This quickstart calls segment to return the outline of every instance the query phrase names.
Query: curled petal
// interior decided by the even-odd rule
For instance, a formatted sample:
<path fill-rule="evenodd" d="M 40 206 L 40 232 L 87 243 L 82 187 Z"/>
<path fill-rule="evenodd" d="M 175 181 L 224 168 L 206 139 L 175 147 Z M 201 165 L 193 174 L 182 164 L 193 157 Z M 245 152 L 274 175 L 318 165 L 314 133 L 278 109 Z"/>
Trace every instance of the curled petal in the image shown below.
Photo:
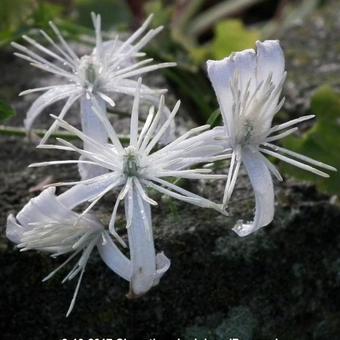
<path fill-rule="evenodd" d="M 256 208 L 254 220 L 252 222 L 244 223 L 240 220 L 233 229 L 239 236 L 244 237 L 269 224 L 273 220 L 274 212 L 274 194 L 272 177 L 265 163 L 257 150 L 245 147 L 242 152 L 242 158 L 253 188 L 255 194 Z"/>
<path fill-rule="evenodd" d="M 159 284 L 160 279 L 170 267 L 171 262 L 168 257 L 167 258 L 163 252 L 156 254 L 156 273 L 155 273 L 153 285 L 155 286 Z"/>
<path fill-rule="evenodd" d="M 60 203 L 55 195 L 55 187 L 49 187 L 43 191 L 40 195 L 30 200 L 18 214 L 16 218 L 22 227 L 25 228 L 25 231 L 31 229 L 34 223 L 38 222 L 41 223 L 54 219 L 58 221 L 59 220 L 76 220 L 76 214 L 70 210 Z"/>
<path fill-rule="evenodd" d="M 58 101 L 74 95 L 80 91 L 75 85 L 59 85 L 47 91 L 36 99 L 31 106 L 26 116 L 24 123 L 27 130 L 30 130 L 34 121 L 46 107 Z"/>
<path fill-rule="evenodd" d="M 98 251 L 102 259 L 109 268 L 117 274 L 126 280 L 130 281 L 132 273 L 132 268 L 131 261 L 124 255 L 122 253 L 110 237 L 107 232 L 103 232 L 104 237 L 104 241 L 99 241 L 97 244 Z"/>
<path fill-rule="evenodd" d="M 154 286 L 158 284 L 160 278 L 170 266 L 170 262 L 164 255 L 160 254 L 156 257 L 152 231 L 151 210 L 149 204 L 143 200 L 139 193 L 135 190 L 131 189 L 125 199 L 125 208 L 128 220 L 131 219 L 131 224 L 128 228 L 128 234 L 130 251 L 130 255 L 132 266 L 132 275 L 130 283 L 130 288 L 129 297 L 132 298 L 137 297 L 144 294 Z M 132 205 L 132 216 L 128 216 L 131 212 L 130 206 Z"/>
<path fill-rule="evenodd" d="M 6 230 L 6 237 L 12 242 L 17 244 L 21 242 L 22 236 L 22 235 L 25 230 L 20 224 L 18 224 L 15 218 L 12 214 L 10 214 L 7 219 Z"/>

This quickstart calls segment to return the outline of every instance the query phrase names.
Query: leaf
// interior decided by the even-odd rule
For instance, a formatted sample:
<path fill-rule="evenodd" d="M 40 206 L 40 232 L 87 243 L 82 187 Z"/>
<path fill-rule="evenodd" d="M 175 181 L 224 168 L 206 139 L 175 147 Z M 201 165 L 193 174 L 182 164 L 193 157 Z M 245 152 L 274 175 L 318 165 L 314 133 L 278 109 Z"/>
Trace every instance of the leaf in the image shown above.
<path fill-rule="evenodd" d="M 212 44 L 212 57 L 216 59 L 221 59 L 229 55 L 233 52 L 243 50 L 249 48 L 254 48 L 256 40 L 260 40 L 260 35 L 258 31 L 252 30 L 248 30 L 243 24 L 240 20 L 232 19 L 223 21 L 217 24 L 215 28 L 215 36 L 214 40 Z"/>
<path fill-rule="evenodd" d="M 133 18 L 130 12 L 129 7 L 127 1 L 117 0 L 102 0 L 98 1 L 88 0 L 75 0 L 75 4 L 77 12 L 77 16 L 76 23 L 82 26 L 92 28 L 92 23 L 90 15 L 91 10 L 96 13 L 101 14 L 102 26 L 103 30 L 112 30 L 113 25 L 115 30 L 119 26 L 123 25 L 126 30 L 131 23 Z"/>
<path fill-rule="evenodd" d="M 37 6 L 37 4 L 32 0 L 1 0 L 0 23 L 0 32 L 12 32 L 18 29 L 33 13 Z"/>
<path fill-rule="evenodd" d="M 0 123 L 4 122 L 5 121 L 16 114 L 15 110 L 7 103 L 4 101 L 0 100 Z"/>
<path fill-rule="evenodd" d="M 312 98 L 311 103 L 311 108 L 316 117 L 316 124 L 300 138 L 291 136 L 284 141 L 284 146 L 297 152 L 316 159 L 340 169 L 340 99 L 339 94 L 334 91 L 330 86 L 322 86 L 317 91 Z M 322 191 L 331 194 L 340 194 L 340 173 L 330 172 L 330 178 L 326 179 L 317 176 L 306 172 L 295 167 L 287 165 L 282 165 L 287 172 L 294 177 L 302 180 L 306 180 L 313 183 Z"/>
<path fill-rule="evenodd" d="M 211 125 L 211 127 L 214 127 L 220 124 L 222 120 L 221 113 L 220 109 L 217 109 L 213 112 L 212 112 L 207 121 L 207 124 Z"/>
<path fill-rule="evenodd" d="M 52 20 L 62 14 L 63 7 L 60 5 L 34 0 L 1 0 L 0 21 L 0 46 L 6 46 L 10 41 L 18 39 L 22 34 L 27 32 L 30 28 L 35 27 L 45 28 L 50 20 Z"/>
<path fill-rule="evenodd" d="M 48 22 L 62 15 L 63 7 L 60 5 L 55 4 L 51 3 L 45 3 L 41 2 L 33 14 L 32 17 L 34 24 L 34 26 L 42 27 L 46 27 L 48 26 Z"/>
<path fill-rule="evenodd" d="M 206 10 L 204 11 L 195 18 L 192 21 L 189 25 L 189 34 L 192 35 L 197 36 L 203 33 L 217 22 L 219 22 L 222 18 L 229 17 L 241 12 L 247 8 L 255 4 L 263 2 L 263 0 L 230 0 L 226 1 L 220 1 Z M 191 2 L 194 3 L 194 1 Z"/>
<path fill-rule="evenodd" d="M 153 27 L 157 27 L 161 25 L 168 25 L 171 19 L 171 14 L 172 16 L 173 9 L 171 6 L 164 4 L 164 2 L 160 0 L 152 0 L 146 2 L 144 8 L 147 14 L 149 15 L 154 13 L 158 13 L 157 14 L 153 19 L 152 23 Z"/>

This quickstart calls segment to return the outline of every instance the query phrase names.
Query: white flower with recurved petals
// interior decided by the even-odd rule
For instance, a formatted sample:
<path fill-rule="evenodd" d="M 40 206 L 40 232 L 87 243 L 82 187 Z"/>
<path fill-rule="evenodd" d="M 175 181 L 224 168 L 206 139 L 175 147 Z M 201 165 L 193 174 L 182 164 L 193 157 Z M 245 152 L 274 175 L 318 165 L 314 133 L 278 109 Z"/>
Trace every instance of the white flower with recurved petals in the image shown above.
<path fill-rule="evenodd" d="M 130 281 L 132 267 L 130 261 L 117 247 L 104 227 L 93 215 L 87 214 L 80 215 L 72 211 L 73 206 L 69 204 L 68 193 L 57 196 L 55 196 L 55 188 L 51 187 L 42 192 L 40 195 L 30 200 L 22 210 L 16 216 L 10 215 L 7 220 L 6 235 L 8 239 L 17 244 L 17 246 L 21 251 L 34 250 L 50 253 L 55 258 L 67 254 L 69 255 L 65 262 L 43 279 L 44 282 L 49 279 L 79 254 L 80 258 L 72 269 L 65 277 L 62 282 L 70 281 L 79 274 L 78 282 L 66 316 L 70 314 L 74 306 L 86 265 L 94 247 L 97 247 L 102 259 L 113 271 L 126 280 Z"/>
<path fill-rule="evenodd" d="M 111 143 L 102 144 L 86 135 L 66 122 L 57 118 L 59 125 L 91 146 L 91 151 L 80 149 L 69 142 L 62 139 L 58 139 L 62 145 L 43 145 L 39 147 L 74 151 L 83 157 L 79 160 L 46 162 L 33 164 L 32 166 L 41 166 L 57 164 L 78 163 L 85 163 L 97 166 L 108 170 L 105 174 L 77 182 L 58 183 L 53 185 L 73 185 L 67 192 L 68 198 L 66 205 L 75 206 L 85 202 L 91 202 L 82 214 L 87 214 L 104 195 L 115 190 L 119 192 L 115 202 L 109 227 L 110 232 L 124 245 L 123 241 L 115 230 L 116 214 L 120 201 L 124 200 L 131 262 L 132 266 L 132 275 L 130 283 L 130 296 L 137 296 L 145 293 L 153 286 L 158 283 L 160 276 L 168 269 L 170 262 L 164 255 L 156 257 L 153 240 L 151 213 L 150 205 L 158 205 L 147 193 L 148 189 L 153 189 L 176 199 L 202 207 L 211 208 L 224 213 L 221 206 L 174 184 L 171 178 L 203 179 L 224 179 L 226 175 L 211 174 L 211 169 L 194 167 L 198 165 L 231 157 L 225 154 L 225 148 L 220 144 L 216 142 L 216 138 L 221 135 L 222 128 L 210 130 L 208 125 L 192 129 L 162 148 L 155 150 L 160 139 L 172 122 L 179 108 L 180 102 L 178 101 L 168 118 L 158 127 L 163 115 L 164 101 L 162 96 L 156 114 L 152 106 L 146 121 L 142 129 L 138 133 L 138 121 L 141 80 L 139 80 L 131 114 L 130 137 L 130 142 L 128 146 L 124 147 L 119 140 L 112 126 L 102 119 Z M 93 107 L 96 112 L 101 107 Z"/>
<path fill-rule="evenodd" d="M 286 77 L 284 57 L 283 52 L 278 41 L 257 42 L 257 51 L 250 49 L 235 53 L 225 59 L 217 61 L 208 60 L 207 65 L 208 74 L 216 94 L 222 114 L 227 143 L 233 150 L 223 201 L 225 206 L 228 202 L 234 189 L 241 163 L 245 166 L 255 193 L 256 209 L 254 221 L 248 223 L 238 222 L 233 230 L 240 236 L 245 236 L 268 224 L 272 221 L 274 213 L 274 194 L 271 173 L 281 182 L 282 177 L 274 165 L 264 157 L 262 153 L 269 155 L 311 172 L 324 177 L 330 177 L 326 173 L 316 168 L 317 167 L 332 171 L 336 170 L 335 168 L 281 147 L 277 146 L 271 143 L 297 131 L 296 124 L 314 117 L 313 115 L 304 116 L 279 125 L 272 126 L 272 120 L 283 104 L 284 99 L 280 100 L 281 91 Z"/>
<path fill-rule="evenodd" d="M 65 81 L 55 85 L 23 91 L 21 95 L 37 92 L 44 92 L 33 103 L 27 113 L 25 121 L 25 126 L 29 131 L 33 123 L 45 108 L 58 101 L 66 100 L 58 118 L 63 119 L 70 108 L 75 102 L 80 101 L 81 107 L 81 119 L 83 132 L 96 139 L 106 142 L 107 138 L 103 127 L 95 112 L 91 109 L 94 104 L 102 106 L 102 114 L 106 117 L 106 106 L 116 106 L 113 98 L 115 94 L 120 94 L 134 96 L 137 84 L 136 77 L 155 70 L 176 65 L 177 64 L 168 62 L 150 65 L 154 59 L 145 59 L 138 62 L 136 58 L 143 57 L 145 53 L 140 52 L 151 39 L 161 31 L 163 27 L 151 29 L 145 34 L 151 20 L 152 16 L 147 19 L 142 26 L 125 41 L 119 41 L 118 36 L 113 40 L 103 42 L 101 32 L 101 17 L 92 13 L 92 17 L 96 35 L 96 45 L 91 54 L 78 57 L 71 47 L 65 40 L 54 23 L 50 21 L 50 25 L 58 40 L 54 41 L 45 31 L 39 31 L 51 46 L 50 50 L 24 34 L 23 39 L 31 45 L 32 50 L 15 42 L 11 45 L 19 51 L 15 55 L 28 61 L 34 66 L 55 75 Z M 152 89 L 143 85 L 141 91 L 142 97 L 154 104 L 158 102 L 160 94 L 166 92 L 166 89 Z M 56 120 L 49 129 L 40 143 L 45 143 L 48 138 L 57 127 L 58 124 Z"/>

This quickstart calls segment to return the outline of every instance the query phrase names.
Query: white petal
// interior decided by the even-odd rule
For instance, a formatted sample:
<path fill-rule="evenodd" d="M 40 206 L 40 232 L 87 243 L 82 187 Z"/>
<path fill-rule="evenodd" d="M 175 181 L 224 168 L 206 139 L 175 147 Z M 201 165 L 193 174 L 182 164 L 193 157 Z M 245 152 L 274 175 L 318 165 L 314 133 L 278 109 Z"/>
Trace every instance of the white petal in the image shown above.
<path fill-rule="evenodd" d="M 293 157 L 310 164 L 332 171 L 336 171 L 338 170 L 334 167 L 324 163 L 303 155 L 287 149 L 285 148 L 279 147 L 273 144 L 267 143 L 263 145 L 269 147 L 272 149 L 277 152 L 281 153 L 286 154 Z"/>
<path fill-rule="evenodd" d="M 65 98 L 72 96 L 79 92 L 79 89 L 74 85 L 62 85 L 52 88 L 41 95 L 34 101 L 27 113 L 26 118 L 24 122 L 26 129 L 30 130 L 34 121 L 40 114 L 45 108 L 54 103 Z"/>
<path fill-rule="evenodd" d="M 207 60 L 207 67 L 208 75 L 213 87 L 220 107 L 226 130 L 228 136 L 231 136 L 232 133 L 233 123 L 232 111 L 233 99 L 232 93 L 230 87 L 230 80 L 232 79 L 235 69 L 235 65 L 231 62 L 229 58 L 224 59 L 219 61 Z"/>
<path fill-rule="evenodd" d="M 7 219 L 6 230 L 6 237 L 12 242 L 17 244 L 22 242 L 21 241 L 22 235 L 25 230 L 20 224 L 18 224 L 14 216 L 12 215 L 13 214 L 9 215 Z"/>
<path fill-rule="evenodd" d="M 102 144 L 107 144 L 108 135 L 106 130 L 102 123 L 97 116 L 92 107 L 94 103 L 89 99 L 82 95 L 81 102 L 81 116 L 82 130 L 84 134 L 90 137 L 96 141 Z M 103 174 L 107 172 L 107 169 L 93 165 L 85 164 L 80 163 L 78 167 L 82 179 L 86 179 L 98 176 Z M 96 100 L 99 106 L 106 112 L 106 102 L 100 98 Z M 89 151 L 94 151 L 89 143 L 84 142 L 84 150 Z"/>
<path fill-rule="evenodd" d="M 102 259 L 109 268 L 117 274 L 126 280 L 130 281 L 132 274 L 132 268 L 131 261 L 124 255 L 122 253 L 116 245 L 112 240 L 109 234 L 105 230 L 104 235 L 105 241 L 100 239 L 97 243 L 97 247 L 100 255 Z"/>
<path fill-rule="evenodd" d="M 297 161 L 291 158 L 280 154 L 280 153 L 269 150 L 268 149 L 260 148 L 261 151 L 269 155 L 277 158 L 295 166 L 307 171 L 309 171 L 313 173 L 323 177 L 328 178 L 329 176 L 328 174 L 300 161 Z M 304 155 L 300 155 L 300 159 Z M 298 155 L 299 155 L 299 154 L 295 154 Z"/>
<path fill-rule="evenodd" d="M 159 284 L 160 279 L 170 267 L 171 262 L 168 257 L 167 258 L 163 252 L 156 254 L 156 265 L 157 269 L 155 274 L 154 281 L 153 285 L 155 286 Z"/>
<path fill-rule="evenodd" d="M 96 177 L 92 183 L 85 184 L 81 183 L 76 185 L 70 189 L 63 193 L 58 196 L 59 201 L 65 206 L 69 207 L 71 209 L 80 204 L 90 200 L 97 196 L 101 192 L 111 185 L 117 178 L 117 174 L 109 173 Z"/>
<path fill-rule="evenodd" d="M 125 50 L 123 49 L 126 49 L 126 46 L 130 45 L 138 38 L 142 35 L 149 25 L 153 17 L 152 13 L 137 30 L 122 44 L 121 45 L 117 51 L 117 52 L 121 52 Z"/>
<path fill-rule="evenodd" d="M 230 165 L 228 171 L 227 183 L 226 184 L 223 199 L 223 204 L 225 207 L 228 203 L 234 190 L 238 176 L 239 170 L 241 163 L 242 155 L 240 151 L 240 148 L 237 148 L 233 153 L 231 159 Z"/>
<path fill-rule="evenodd" d="M 138 132 L 139 112 L 140 94 L 140 93 L 142 81 L 142 78 L 138 78 L 138 81 L 137 86 L 135 90 L 135 94 L 133 104 L 131 116 L 130 121 L 130 146 L 136 147 L 137 146 Z"/>
<path fill-rule="evenodd" d="M 290 126 L 298 124 L 302 122 L 310 119 L 315 118 L 315 115 L 306 115 L 289 121 L 278 125 L 273 126 L 270 130 L 269 133 L 270 134 L 274 132 L 279 131 L 286 128 L 290 127 Z"/>
<path fill-rule="evenodd" d="M 50 20 L 49 24 L 52 29 L 58 38 L 60 42 L 64 48 L 70 56 L 74 61 L 79 63 L 79 59 L 73 50 L 64 39 L 62 35 L 56 25 L 51 21 Z"/>
<path fill-rule="evenodd" d="M 269 170 L 272 173 L 273 177 L 274 175 L 279 182 L 283 181 L 283 178 L 280 173 L 276 166 L 272 163 L 264 156 L 263 157 L 262 153 L 259 153 L 259 154 L 264 162 L 265 162 Z"/>
<path fill-rule="evenodd" d="M 283 51 L 278 40 L 267 40 L 263 42 L 258 41 L 256 42 L 257 54 L 257 73 L 256 71 L 257 82 L 266 81 L 270 75 L 275 86 L 278 86 L 282 79 L 284 75 L 285 67 L 285 61 Z"/>
<path fill-rule="evenodd" d="M 41 192 L 39 196 L 32 198 L 23 208 L 17 215 L 16 220 L 26 229 L 24 230 L 28 230 L 31 228 L 30 223 L 49 221 L 52 219 L 60 220 L 61 219 L 67 219 L 71 220 L 76 219 L 76 214 L 67 207 L 60 202 L 55 195 L 55 187 L 50 187 Z"/>
<path fill-rule="evenodd" d="M 262 42 L 257 42 L 257 69 L 256 76 L 258 84 L 262 83 L 263 85 L 258 92 L 256 97 L 258 103 L 261 103 L 259 107 L 252 110 L 258 110 L 258 116 L 262 117 L 264 128 L 262 131 L 268 131 L 271 125 L 272 118 L 280 109 L 284 102 L 284 97 L 280 102 L 280 96 L 286 76 L 284 55 L 279 43 L 279 41 L 269 40 Z"/>
<path fill-rule="evenodd" d="M 69 110 L 72 105 L 78 100 L 81 95 L 79 93 L 78 95 L 70 96 L 69 96 L 60 113 L 58 116 L 59 119 L 64 119 L 64 118 L 66 114 Z M 40 144 L 45 144 L 47 140 L 48 140 L 50 136 L 58 127 L 58 121 L 54 121 L 53 123 L 45 134 L 43 138 L 41 139 Z"/>
<path fill-rule="evenodd" d="M 170 128 L 175 116 L 178 112 L 181 103 L 179 99 L 175 105 L 170 114 L 164 122 L 161 122 L 161 125 L 156 134 L 152 139 L 148 145 L 145 150 L 146 154 L 149 154 L 150 152 L 153 148 L 158 142 L 164 134 Z"/>
<path fill-rule="evenodd" d="M 142 200 L 138 193 L 131 188 L 127 196 L 132 195 L 133 213 L 130 226 L 128 229 L 129 246 L 130 250 L 130 256 L 132 264 L 132 275 L 130 285 L 130 294 L 132 297 L 141 295 L 145 293 L 153 286 L 156 269 L 156 259 L 152 231 L 152 226 L 150 205 Z M 130 201 L 128 196 L 125 199 L 125 206 L 126 214 L 128 214 Z"/>
<path fill-rule="evenodd" d="M 235 103 L 235 97 L 232 92 L 232 85 L 233 81 L 238 79 L 238 87 L 245 91 L 249 87 L 254 90 L 256 86 L 255 80 L 249 83 L 249 79 L 251 79 L 255 76 L 256 68 L 256 58 L 254 49 L 244 50 L 244 51 L 235 53 L 225 59 L 217 61 L 209 60 L 207 62 L 207 67 L 208 75 L 214 89 L 221 111 L 227 131 L 228 136 L 232 136 L 234 132 L 233 129 L 234 123 L 233 110 L 233 106 Z"/>
<path fill-rule="evenodd" d="M 141 100 L 154 106 L 159 109 L 160 100 L 159 93 L 165 92 L 162 90 L 154 90 L 149 88 L 145 86 L 142 86 L 140 96 Z M 120 81 L 119 86 L 116 90 L 118 92 L 129 95 L 134 95 L 137 86 L 137 82 L 129 79 L 124 79 Z M 170 124 L 160 139 L 160 143 L 165 145 L 174 140 L 175 138 L 174 132 L 175 130 L 175 123 L 172 119 Z M 162 108 L 160 118 L 160 127 L 167 120 L 171 113 L 168 107 L 164 105 Z M 120 86 L 124 82 L 129 82 L 132 84 L 129 88 Z M 132 82 L 136 83 L 134 86 Z M 153 91 L 156 94 L 152 94 Z"/>
<path fill-rule="evenodd" d="M 254 221 L 246 223 L 240 221 L 233 229 L 240 237 L 246 236 L 267 225 L 273 220 L 274 212 L 274 194 L 272 177 L 265 163 L 258 154 L 260 152 L 255 149 L 245 148 L 242 151 L 242 155 L 243 163 L 247 171 L 255 194 L 256 208 Z"/>

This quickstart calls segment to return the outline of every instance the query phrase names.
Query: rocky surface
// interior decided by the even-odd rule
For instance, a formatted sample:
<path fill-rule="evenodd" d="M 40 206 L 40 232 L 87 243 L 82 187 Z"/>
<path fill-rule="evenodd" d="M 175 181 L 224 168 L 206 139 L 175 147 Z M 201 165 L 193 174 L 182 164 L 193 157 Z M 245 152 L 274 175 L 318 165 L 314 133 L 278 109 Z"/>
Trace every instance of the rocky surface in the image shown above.
<path fill-rule="evenodd" d="M 236 337 L 243 339 L 336 339 L 340 337 L 340 238 L 339 229 L 340 210 L 334 199 L 319 193 L 311 186 L 289 180 L 276 186 L 277 206 L 274 223 L 248 238 L 238 238 L 230 229 L 238 218 L 252 213 L 254 203 L 246 179 L 242 177 L 232 205 L 231 218 L 223 217 L 214 212 L 178 203 L 159 196 L 160 207 L 153 209 L 155 240 L 158 251 L 162 249 L 172 262 L 171 268 L 156 287 L 145 296 L 135 300 L 128 300 L 125 296 L 128 290 L 127 284 L 107 269 L 96 253 L 89 261 L 75 308 L 69 318 L 65 316 L 76 282 L 61 285 L 62 274 L 43 284 L 41 279 L 62 262 L 35 252 L 20 253 L 5 239 L 3 231 L 0 240 L 0 339 L 48 339 L 104 337 L 135 339 L 195 339 L 221 340 Z M 0 137 L 0 220 L 3 227 L 8 212 L 16 212 L 38 192 L 29 193 L 30 189 L 49 175 L 58 180 L 74 178 L 77 173 L 74 167 L 61 167 L 30 169 L 26 167 L 30 162 L 66 158 L 71 155 L 35 150 L 30 142 L 18 138 Z M 294 60 L 300 56 L 299 47 L 314 60 L 315 47 L 325 43 L 325 37 L 334 37 L 340 30 L 339 26 L 329 27 L 329 22 L 337 22 L 335 9 L 327 8 L 308 19 L 298 28 L 305 33 L 312 46 L 307 46 L 298 33 L 288 32 L 284 42 L 288 58 L 289 81 L 286 91 L 288 97 L 287 109 L 308 108 L 310 92 L 304 84 L 318 85 L 326 79 L 308 72 L 307 64 L 298 68 Z M 38 74 L 13 60 L 9 55 L 3 55 L 1 63 L 16 70 L 17 78 L 10 72 L 2 72 L 0 92 L 13 102 L 19 112 L 24 112 L 29 101 L 14 99 L 15 93 L 33 85 L 29 81 Z M 222 194 L 222 183 L 208 184 L 196 183 L 189 188 L 195 191 L 204 190 L 209 198 L 219 200 Z M 320 51 L 320 66 L 333 64 L 340 69 L 339 58 L 323 47 Z M 99 213 L 104 221 L 109 218 L 108 212 L 112 205 L 109 196 L 101 205 Z M 321 17 L 325 25 L 319 35 L 314 16 Z M 300 102 L 288 92 L 293 88 L 304 101 Z M 13 119 L 12 124 L 21 122 L 22 115 Z M 332 77 L 334 69 L 326 70 L 322 71 Z M 124 221 L 120 214 L 119 224 L 123 229 Z M 315 80 L 310 83 L 305 80 L 307 76 Z M 326 63 L 324 55 L 329 56 Z"/>
<path fill-rule="evenodd" d="M 328 84 L 340 90 L 340 41 L 339 37 L 340 27 L 340 18 L 338 14 L 340 9 L 340 3 L 336 0 L 330 0 L 327 5 L 313 13 L 304 20 L 297 20 L 293 26 L 283 33 L 280 38 L 285 50 L 288 73 L 288 78 L 286 84 L 286 93 L 287 101 L 285 106 L 285 110 L 295 113 L 303 114 L 309 111 L 310 105 L 310 99 L 314 91 L 322 84 Z"/>

